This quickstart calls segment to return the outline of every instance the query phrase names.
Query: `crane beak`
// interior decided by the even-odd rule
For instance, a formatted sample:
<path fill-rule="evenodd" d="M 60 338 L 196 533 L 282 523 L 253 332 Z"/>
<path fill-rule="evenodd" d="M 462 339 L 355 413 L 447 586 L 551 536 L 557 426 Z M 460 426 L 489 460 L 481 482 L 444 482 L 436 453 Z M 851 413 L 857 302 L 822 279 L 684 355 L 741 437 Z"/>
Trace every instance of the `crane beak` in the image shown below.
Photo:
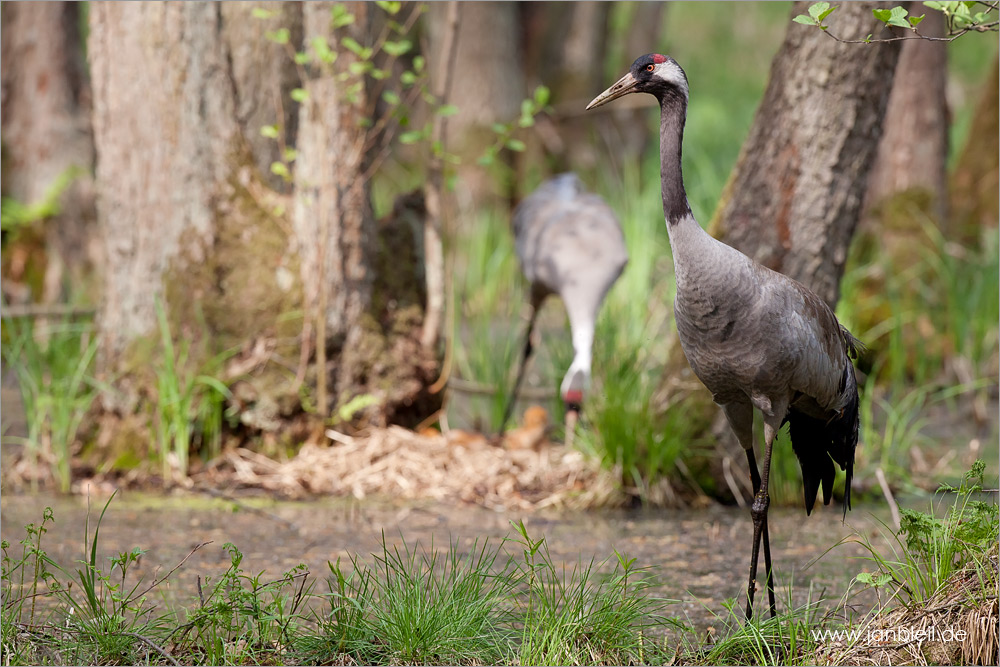
<path fill-rule="evenodd" d="M 638 83 L 630 71 L 587 105 L 586 110 L 592 109 L 605 104 L 630 93 L 635 92 L 635 88 Z"/>

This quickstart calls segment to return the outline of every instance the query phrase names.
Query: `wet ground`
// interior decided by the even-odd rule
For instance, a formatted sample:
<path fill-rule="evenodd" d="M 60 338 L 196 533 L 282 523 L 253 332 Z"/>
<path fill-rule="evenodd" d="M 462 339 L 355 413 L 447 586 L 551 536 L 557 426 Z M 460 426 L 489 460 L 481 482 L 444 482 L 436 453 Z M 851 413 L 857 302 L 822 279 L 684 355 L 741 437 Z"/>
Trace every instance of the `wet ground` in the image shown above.
<path fill-rule="evenodd" d="M 99 552 L 103 558 L 138 546 L 146 552 L 134 574 L 148 581 L 178 564 L 199 542 L 212 542 L 189 558 L 162 588 L 167 599 L 188 607 L 197 604 L 197 578 L 218 577 L 230 563 L 222 545 L 231 541 L 245 553 L 242 569 L 250 573 L 265 572 L 264 581 L 279 578 L 282 573 L 303 562 L 321 582 L 330 573 L 325 563 L 357 554 L 370 563 L 372 551 L 380 550 L 383 531 L 387 543 L 443 547 L 455 539 L 463 550 L 486 538 L 497 541 L 514 533 L 509 522 L 523 519 L 532 538 L 545 537 L 553 559 L 568 566 L 613 557 L 615 548 L 650 569 L 658 581 L 652 594 L 678 600 L 666 611 L 702 629 L 714 623 L 713 614 L 725 614 L 724 600 L 741 595 L 745 589 L 751 534 L 750 511 L 718 507 L 694 511 L 630 511 L 519 515 L 493 512 L 477 506 L 446 506 L 431 503 L 399 506 L 339 500 L 292 503 L 209 499 L 202 496 L 157 496 L 125 492 L 114 498 L 101 526 Z M 803 511 L 779 508 L 771 511 L 772 545 L 780 600 L 787 600 L 786 586 L 792 583 L 792 599 L 797 605 L 824 592 L 827 598 L 839 599 L 866 562 L 854 559 L 864 552 L 858 544 L 844 544 L 819 558 L 839 540 L 859 530 L 875 535 L 878 525 L 873 512 L 884 519 L 882 508 L 856 507 L 843 525 L 840 506 L 820 507 L 808 518 Z M 43 547 L 56 562 L 69 567 L 83 557 L 87 506 L 85 498 L 48 495 L 3 495 L 0 505 L 0 533 L 13 544 L 24 537 L 23 524 L 40 521 L 44 507 L 51 506 L 56 520 L 44 538 Z M 91 500 L 91 533 L 105 499 Z M 509 554 L 520 555 L 519 547 L 510 544 Z"/>

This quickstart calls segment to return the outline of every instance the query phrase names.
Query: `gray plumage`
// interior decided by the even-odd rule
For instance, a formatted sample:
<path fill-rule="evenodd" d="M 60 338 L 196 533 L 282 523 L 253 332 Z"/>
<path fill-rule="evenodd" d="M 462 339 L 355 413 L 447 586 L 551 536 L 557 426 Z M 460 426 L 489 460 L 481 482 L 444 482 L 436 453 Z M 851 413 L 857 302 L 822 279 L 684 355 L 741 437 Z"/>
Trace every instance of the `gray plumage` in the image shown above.
<path fill-rule="evenodd" d="M 691 367 L 722 408 L 747 456 L 755 495 L 752 510 L 755 528 L 746 616 L 751 616 L 759 545 L 763 538 L 768 593 L 772 617 L 775 611 L 767 521 L 768 489 L 771 448 L 778 430 L 789 421 L 791 440 L 802 470 L 807 514 L 811 510 L 821 485 L 825 504 L 831 501 L 835 462 L 846 470 L 845 509 L 849 506 L 854 457 L 858 436 L 858 391 L 851 355 L 857 356 L 861 344 L 839 323 L 829 306 L 813 292 L 796 281 L 762 266 L 735 249 L 711 237 L 694 219 L 685 193 L 681 165 L 681 148 L 688 97 L 688 82 L 682 69 L 673 59 L 656 53 L 637 58 L 627 74 L 589 104 L 588 110 L 629 93 L 644 92 L 654 95 L 660 103 L 661 192 L 676 274 L 675 318 L 682 347 Z M 762 475 L 758 473 L 753 448 L 753 410 L 761 410 L 765 428 L 765 449 Z"/>
<path fill-rule="evenodd" d="M 600 196 L 587 192 L 581 180 L 572 172 L 553 177 L 544 183 L 518 205 L 512 219 L 515 247 L 522 271 L 530 285 L 532 308 L 523 358 L 504 420 L 506 422 L 523 373 L 524 364 L 531 351 L 530 338 L 538 308 L 549 294 L 557 294 L 565 305 L 570 322 L 574 351 L 574 359 L 561 384 L 561 393 L 565 402 L 577 409 L 590 382 L 592 345 L 596 320 L 602 301 L 627 264 L 627 252 L 621 226 L 614 212 Z"/>

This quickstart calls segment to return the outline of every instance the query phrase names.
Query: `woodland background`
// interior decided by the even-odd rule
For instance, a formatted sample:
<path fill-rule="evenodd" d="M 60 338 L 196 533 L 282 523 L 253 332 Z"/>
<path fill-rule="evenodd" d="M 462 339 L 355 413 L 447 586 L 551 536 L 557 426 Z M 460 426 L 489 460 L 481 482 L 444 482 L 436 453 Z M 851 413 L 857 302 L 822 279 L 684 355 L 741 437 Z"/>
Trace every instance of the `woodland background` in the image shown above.
<path fill-rule="evenodd" d="M 780 3 L 120 3 L 6 2 L 2 4 L 4 384 L 18 387 L 27 418 L 17 425 L 4 402 L 5 460 L 17 459 L 13 480 L 72 488 L 74 479 L 96 475 L 136 483 L 178 484 L 235 448 L 287 460 L 306 443 L 326 443 L 325 429 L 362 436 L 386 425 L 495 433 L 515 358 L 525 299 L 508 229 L 511 207 L 549 174 L 572 169 L 610 202 L 623 220 L 632 259 L 602 312 L 595 349 L 595 387 L 576 446 L 616 477 L 627 497 L 661 504 L 707 495 L 730 501 L 745 493 L 731 471 L 742 458 L 680 353 L 672 321 L 672 273 L 660 206 L 655 106 L 639 97 L 587 114 L 582 109 L 644 52 L 668 52 L 685 68 L 692 87 L 684 154 L 686 180 L 694 213 L 717 236 L 818 291 L 871 350 L 863 364 L 864 428 L 859 458 L 861 492 L 877 493 L 876 470 L 896 489 L 932 488 L 995 443 L 998 360 L 998 111 L 996 39 L 973 33 L 951 43 L 916 41 L 848 45 L 790 19 L 809 5 Z M 559 414 L 555 385 L 572 356 L 562 310 L 554 299 L 543 312 L 543 342 L 525 396 Z M 869 3 L 849 3 L 826 19 L 840 37 L 880 33 Z M 777 502 L 797 501 L 798 471 L 788 446 L 779 450 Z M 946 29 L 940 14 L 913 5 L 925 35 Z"/>

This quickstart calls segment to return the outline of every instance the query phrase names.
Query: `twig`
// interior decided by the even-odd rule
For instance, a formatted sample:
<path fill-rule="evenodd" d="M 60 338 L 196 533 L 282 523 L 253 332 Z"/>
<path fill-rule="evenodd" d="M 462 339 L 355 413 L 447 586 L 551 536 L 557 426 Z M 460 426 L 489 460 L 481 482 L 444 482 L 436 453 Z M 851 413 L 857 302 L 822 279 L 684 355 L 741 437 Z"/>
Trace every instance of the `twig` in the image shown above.
<path fill-rule="evenodd" d="M 152 648 L 165 658 L 178 667 L 181 665 L 176 659 L 165 650 L 156 644 L 151 640 L 137 633 L 128 632 L 124 632 L 120 635 L 126 636 L 130 636 L 143 642 Z"/>
<path fill-rule="evenodd" d="M 453 390 L 462 393 L 477 395 L 496 395 L 500 390 L 494 386 L 476 382 L 452 376 L 447 381 L 448 387 Z M 557 394 L 555 390 L 550 388 L 534 387 L 527 387 L 519 390 L 518 394 L 521 399 L 547 400 L 555 398 Z"/>
<path fill-rule="evenodd" d="M 3 319 L 32 318 L 59 316 L 90 316 L 96 314 L 96 308 L 74 306 L 67 304 L 36 304 L 8 305 L 4 304 L 0 313 Z"/>
<path fill-rule="evenodd" d="M 900 512 L 891 490 L 888 484 L 883 470 L 879 467 L 875 472 L 876 478 L 885 497 L 890 510 L 894 527 L 898 531 L 900 527 Z"/>
<path fill-rule="evenodd" d="M 424 243 L 427 301 L 420 341 L 425 353 L 434 353 L 440 336 L 445 302 L 445 279 L 442 228 L 444 185 L 444 147 L 446 143 L 447 117 L 438 112 L 434 118 L 431 134 L 432 155 L 428 168 L 428 178 L 424 193 L 427 213 L 424 225 Z M 435 99 L 446 104 L 450 95 L 452 74 L 456 51 L 459 14 L 459 2 L 451 0 L 448 4 L 441 51 L 439 55 L 438 83 L 439 87 L 435 92 Z"/>
<path fill-rule="evenodd" d="M 207 545 L 212 543 L 212 541 L 206 541 L 197 545 L 179 562 L 169 571 L 159 579 L 155 579 L 152 584 L 140 593 L 132 596 L 124 603 L 126 604 L 138 598 L 140 598 L 167 579 L 178 569 L 196 552 Z"/>

